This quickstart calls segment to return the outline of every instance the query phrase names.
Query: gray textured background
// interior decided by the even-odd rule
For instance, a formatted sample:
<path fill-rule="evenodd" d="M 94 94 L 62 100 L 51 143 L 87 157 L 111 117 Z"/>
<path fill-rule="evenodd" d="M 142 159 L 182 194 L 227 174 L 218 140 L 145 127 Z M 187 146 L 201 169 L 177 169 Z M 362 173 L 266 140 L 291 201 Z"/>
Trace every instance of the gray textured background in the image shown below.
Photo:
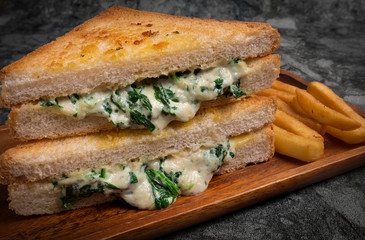
<path fill-rule="evenodd" d="M 166 1 L 162 0 L 152 1 L 83 1 L 79 0 L 51 1 L 0 0 L 0 68 L 9 64 L 42 45 L 62 35 L 84 21 L 113 5 L 119 5 L 139 9 L 194 17 L 230 20 L 259 21 L 267 22 L 278 28 L 281 35 L 281 47 L 276 52 L 282 56 L 282 68 L 290 71 L 307 80 L 324 82 L 345 100 L 365 110 L 365 2 L 360 0 L 290 1 L 286 0 L 258 1 L 223 1 L 219 0 L 205 1 Z M 338 239 L 364 239 L 365 233 L 365 167 L 312 186 L 245 209 L 165 237 L 164 239 Z M 0 109 L 0 125 L 5 123 L 8 109 Z"/>

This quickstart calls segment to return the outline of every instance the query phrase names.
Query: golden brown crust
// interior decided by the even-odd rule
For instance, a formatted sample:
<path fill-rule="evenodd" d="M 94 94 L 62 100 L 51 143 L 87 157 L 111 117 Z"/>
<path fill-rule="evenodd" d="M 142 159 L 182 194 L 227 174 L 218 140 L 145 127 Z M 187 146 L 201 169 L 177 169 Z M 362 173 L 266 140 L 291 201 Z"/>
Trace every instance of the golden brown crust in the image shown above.
<path fill-rule="evenodd" d="M 217 33 L 227 35 L 226 37 L 235 38 L 241 32 L 248 32 L 253 36 L 258 35 L 260 31 L 269 30 L 273 30 L 269 24 L 264 23 L 229 21 L 219 21 L 211 19 L 200 19 L 134 10 L 118 6 L 114 6 L 80 25 L 65 35 L 41 47 L 10 65 L 3 68 L 1 72 L 5 74 L 16 71 L 28 71 L 34 68 L 37 72 L 48 71 L 61 71 L 67 67 L 78 68 L 85 66 L 91 66 L 99 61 L 123 61 L 123 59 L 130 57 L 128 53 L 133 51 L 133 55 L 141 55 L 146 54 L 151 58 L 168 48 L 169 45 L 176 45 L 180 48 L 184 45 L 185 51 L 189 45 L 202 45 L 206 39 L 217 38 Z M 279 42 L 276 40 L 269 51 L 260 54 L 257 56 L 265 56 L 279 47 Z M 100 48 L 101 43 L 107 47 Z M 235 30 L 236 34 L 232 34 Z M 151 51 L 146 52 L 147 49 Z"/>
<path fill-rule="evenodd" d="M 279 35 L 276 29 L 265 23 L 253 23 L 191 18 L 134 10 L 118 6 L 114 6 L 82 24 L 63 36 L 29 54 L 1 70 L 0 77 L 3 85 L 2 100 L 4 106 L 12 105 L 50 95 L 55 96 L 68 94 L 89 92 L 98 87 L 124 86 L 145 77 L 155 77 L 170 71 L 177 71 L 198 66 L 206 66 L 223 59 L 243 57 L 244 58 L 266 56 L 279 47 Z M 15 89 L 27 88 L 28 92 L 18 96 Z M 54 92 L 47 88 L 46 84 L 57 88 Z M 116 76 L 124 74 L 128 76 L 118 80 Z M 226 50 L 225 46 L 234 49 L 234 53 Z M 69 80 L 73 75 L 77 75 L 77 79 Z M 84 80 L 93 74 L 92 80 Z M 64 81 L 64 85 L 59 85 L 57 81 Z M 130 66 L 131 70 L 120 70 Z M 132 66 L 137 63 L 141 66 Z M 213 57 L 208 55 L 218 55 Z"/>

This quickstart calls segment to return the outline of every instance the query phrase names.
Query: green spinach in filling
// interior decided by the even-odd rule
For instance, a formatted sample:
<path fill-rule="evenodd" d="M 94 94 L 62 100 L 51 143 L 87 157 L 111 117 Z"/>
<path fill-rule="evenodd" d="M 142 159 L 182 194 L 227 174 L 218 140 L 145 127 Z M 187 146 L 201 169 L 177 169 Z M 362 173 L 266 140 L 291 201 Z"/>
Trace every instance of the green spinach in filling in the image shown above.
<path fill-rule="evenodd" d="M 106 117 L 114 126 L 121 128 L 126 128 L 136 125 L 143 126 L 152 132 L 159 129 L 163 129 L 168 123 L 174 120 L 185 122 L 193 118 L 198 110 L 201 102 L 215 99 L 221 95 L 227 96 L 231 95 L 238 98 L 247 94 L 240 90 L 240 79 L 244 74 L 247 65 L 242 60 L 237 60 L 222 66 L 205 70 L 185 71 L 187 72 L 173 74 L 155 79 L 147 79 L 137 84 L 134 84 L 121 89 L 99 91 L 89 94 L 84 95 L 72 94 L 71 96 L 39 101 L 39 105 L 67 115 L 74 118 L 81 119 L 87 116 L 93 115 Z"/>
<path fill-rule="evenodd" d="M 76 173 L 56 179 L 52 183 L 54 187 L 61 188 L 63 193 L 60 197 L 63 208 L 67 209 L 71 207 L 79 201 L 96 193 L 101 193 L 109 195 L 118 195 L 132 205 L 140 208 L 155 209 L 166 208 L 174 202 L 179 195 L 184 194 L 196 194 L 204 191 L 213 174 L 218 171 L 220 167 L 226 159 L 235 157 L 230 147 L 229 140 L 215 147 L 196 151 L 180 157 L 169 156 L 156 160 L 148 162 L 131 162 L 126 165 L 102 168 L 84 173 Z M 144 187 L 142 194 L 139 189 Z"/>

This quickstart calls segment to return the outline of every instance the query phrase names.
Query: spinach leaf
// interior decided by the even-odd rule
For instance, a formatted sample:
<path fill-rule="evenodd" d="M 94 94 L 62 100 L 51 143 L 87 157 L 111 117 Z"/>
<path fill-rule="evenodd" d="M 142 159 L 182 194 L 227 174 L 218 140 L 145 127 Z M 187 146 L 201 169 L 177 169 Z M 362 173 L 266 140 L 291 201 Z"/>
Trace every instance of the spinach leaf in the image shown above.
<path fill-rule="evenodd" d="M 110 99 L 113 104 L 117 106 L 117 108 L 121 110 L 121 111 L 125 113 L 126 111 L 126 107 L 123 103 L 122 105 L 120 95 L 117 89 L 115 92 L 115 93 L 111 94 Z"/>
<path fill-rule="evenodd" d="M 178 180 L 181 175 L 182 175 L 182 171 L 170 171 L 170 172 L 168 175 L 165 171 L 164 173 L 167 177 L 173 181 L 176 185 L 178 184 Z"/>
<path fill-rule="evenodd" d="M 159 209 L 167 207 L 173 203 L 178 195 L 180 195 L 180 190 L 177 185 L 173 182 L 161 172 L 157 170 L 151 169 L 147 170 L 147 168 L 146 167 L 145 171 L 148 180 L 151 185 L 152 189 L 152 192 L 155 199 L 155 206 L 158 210 Z"/>
<path fill-rule="evenodd" d="M 230 89 L 233 94 L 234 97 L 237 98 L 241 97 L 245 95 L 247 95 L 247 94 L 240 90 L 240 81 L 237 81 L 239 82 L 235 85 L 231 85 Z"/>
<path fill-rule="evenodd" d="M 167 88 L 165 88 L 161 86 L 154 85 L 153 87 L 155 92 L 154 94 L 156 99 L 157 100 L 164 104 L 165 106 L 169 106 L 170 102 L 171 101 L 175 102 L 179 102 L 179 99 L 173 96 L 176 94 L 171 90 Z"/>
<path fill-rule="evenodd" d="M 59 105 L 59 103 L 57 97 L 54 101 L 50 100 L 41 100 L 40 105 L 41 106 L 45 107 L 49 107 L 56 106 L 60 108 L 63 108 L 63 106 Z"/>
<path fill-rule="evenodd" d="M 103 178 L 107 177 L 106 176 L 106 168 L 102 168 L 100 173 L 100 177 Z"/>
<path fill-rule="evenodd" d="M 238 98 L 243 96 L 246 95 L 247 95 L 247 94 L 240 90 L 237 85 L 232 85 L 231 88 L 232 93 L 233 93 L 234 98 Z"/>
<path fill-rule="evenodd" d="M 219 144 L 217 147 L 213 148 L 210 149 L 210 153 L 215 155 L 219 160 L 219 161 L 223 163 L 226 156 L 227 156 L 228 152 L 223 146 L 222 144 Z"/>
<path fill-rule="evenodd" d="M 226 150 L 223 150 L 223 146 L 224 145 L 220 144 L 215 148 L 215 154 L 217 158 L 221 158 L 222 155 L 224 155 L 224 151 Z"/>
<path fill-rule="evenodd" d="M 134 172 L 130 171 L 132 172 L 129 172 L 129 182 L 130 184 L 137 183 L 138 183 L 138 179 Z"/>
<path fill-rule="evenodd" d="M 207 86 L 201 86 L 200 88 L 201 92 L 205 92 L 208 88 Z"/>
<path fill-rule="evenodd" d="M 167 115 L 169 114 L 173 116 L 176 116 L 176 114 L 170 110 L 177 110 L 177 107 L 175 106 L 171 107 L 170 104 L 171 100 L 173 102 L 179 102 L 179 100 L 176 96 L 175 98 L 175 93 L 171 90 L 167 88 L 161 87 L 163 86 L 154 85 L 154 89 L 155 93 L 154 93 L 156 100 L 157 100 L 162 103 L 163 103 L 164 106 L 161 112 L 165 115 Z"/>
<path fill-rule="evenodd" d="M 119 189 L 119 188 L 112 184 L 107 182 L 104 182 L 104 185 L 109 188 L 112 189 Z"/>
<path fill-rule="evenodd" d="M 146 117 L 147 116 L 143 114 L 136 110 L 134 110 L 130 109 L 130 118 L 133 123 L 140 125 L 144 125 L 149 131 L 153 132 L 155 130 L 155 126 L 153 124 L 150 120 L 150 118 Z"/>
<path fill-rule="evenodd" d="M 215 83 L 214 91 L 218 93 L 219 94 L 222 92 L 223 80 L 222 78 L 219 78 L 214 81 Z"/>
<path fill-rule="evenodd" d="M 225 149 L 224 151 L 222 144 L 219 144 L 217 147 L 210 149 L 210 153 L 215 155 L 220 161 L 224 160 L 225 157 L 227 153 Z"/>
<path fill-rule="evenodd" d="M 167 157 L 165 157 L 160 159 L 160 164 L 159 171 L 166 175 L 166 176 L 176 184 L 178 184 L 178 178 L 182 175 L 182 171 L 171 171 L 168 173 L 165 171 L 164 170 L 162 166 L 165 161 L 166 161 Z"/>
<path fill-rule="evenodd" d="M 160 111 L 165 115 L 169 115 L 169 114 L 173 116 L 177 116 L 176 115 L 174 112 L 171 112 L 171 109 L 176 110 L 177 108 L 178 107 L 174 106 L 170 108 L 165 107 Z"/>
<path fill-rule="evenodd" d="M 102 106 L 103 106 L 104 111 L 108 113 L 109 115 L 110 116 L 112 112 L 112 108 L 110 104 L 107 100 L 105 100 Z"/>
<path fill-rule="evenodd" d="M 71 94 L 73 95 L 69 96 L 68 97 L 72 103 L 72 104 L 76 104 L 77 102 L 80 98 L 81 97 L 77 94 Z"/>
<path fill-rule="evenodd" d="M 62 205 L 64 209 L 70 208 L 71 207 L 81 199 L 84 198 L 91 196 L 94 193 L 100 193 L 104 192 L 104 188 L 103 184 L 99 183 L 96 188 L 94 188 L 90 185 L 89 184 L 85 185 L 80 188 L 78 184 L 70 184 L 65 186 L 65 195 L 60 197 L 61 202 L 62 200 Z"/>
<path fill-rule="evenodd" d="M 152 110 L 152 106 L 147 96 L 141 93 L 142 92 L 142 88 L 133 88 L 132 86 L 132 90 L 128 92 L 128 102 L 131 108 L 133 108 L 137 107 L 138 104 L 140 104 L 146 109 L 151 112 Z"/>
<path fill-rule="evenodd" d="M 79 190 L 79 193 L 75 192 L 72 194 L 77 194 L 80 199 L 83 198 L 91 196 L 94 193 L 103 192 L 104 190 L 103 185 L 100 183 L 99 182 L 96 188 L 94 188 L 90 185 L 86 185 L 82 186 Z M 77 185 L 76 183 L 75 185 Z"/>
<path fill-rule="evenodd" d="M 237 64 L 240 62 L 242 62 L 242 60 L 241 59 L 237 59 L 233 61 L 230 63 Z"/>

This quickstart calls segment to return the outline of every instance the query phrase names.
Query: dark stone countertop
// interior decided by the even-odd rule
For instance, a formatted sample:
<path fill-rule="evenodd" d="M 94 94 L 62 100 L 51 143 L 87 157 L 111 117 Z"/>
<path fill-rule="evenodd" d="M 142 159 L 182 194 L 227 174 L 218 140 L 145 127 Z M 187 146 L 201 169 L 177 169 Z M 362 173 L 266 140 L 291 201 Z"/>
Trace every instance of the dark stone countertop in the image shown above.
<path fill-rule="evenodd" d="M 13 62 L 31 51 L 63 34 L 112 5 L 120 5 L 142 10 L 146 10 L 186 16 L 227 20 L 258 21 L 267 22 L 278 28 L 281 35 L 281 46 L 276 52 L 282 56 L 282 68 L 290 71 L 309 81 L 319 81 L 326 84 L 347 101 L 365 110 L 365 3 L 361 0 L 289 1 L 283 0 L 261 1 L 221 1 L 215 0 L 207 1 L 166 1 L 162 0 L 150 1 L 146 0 L 136 1 L 100 1 L 86 0 L 45 1 L 3 0 L 0 9 L 0 68 Z M 185 230 L 167 236 L 162 239 L 340 239 L 364 239 L 365 233 L 365 167 L 294 192 L 233 213 Z M 0 109 L 0 126 L 6 122 L 8 110 Z"/>

